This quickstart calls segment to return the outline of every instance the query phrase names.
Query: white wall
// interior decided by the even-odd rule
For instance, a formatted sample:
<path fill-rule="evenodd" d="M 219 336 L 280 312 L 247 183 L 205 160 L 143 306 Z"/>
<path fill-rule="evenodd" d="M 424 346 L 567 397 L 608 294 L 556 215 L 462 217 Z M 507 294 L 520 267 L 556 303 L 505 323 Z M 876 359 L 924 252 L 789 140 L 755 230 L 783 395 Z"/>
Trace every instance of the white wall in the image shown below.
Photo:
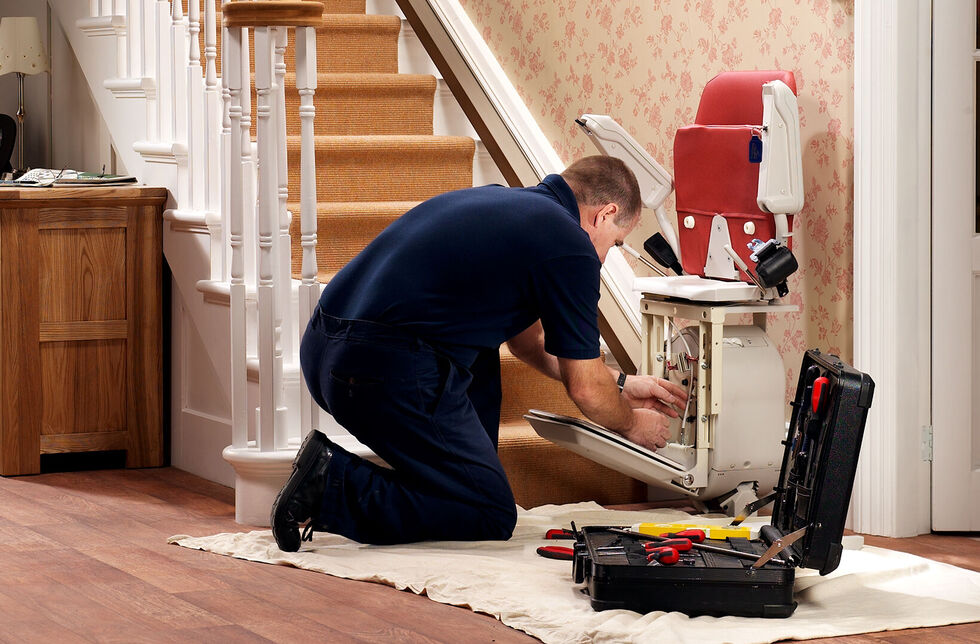
<path fill-rule="evenodd" d="M 113 156 L 108 131 L 98 111 L 76 59 L 57 20 L 52 21 L 47 3 L 19 0 L 0 0 L 0 18 L 7 16 L 32 16 L 38 20 L 45 49 L 49 56 L 51 72 L 24 77 L 25 107 L 24 162 L 27 167 L 68 167 L 72 169 L 94 171 L 105 165 L 107 171 L 125 171 L 113 166 Z M 18 85 L 16 74 L 0 75 L 0 112 L 14 117 L 18 107 Z M 11 164 L 17 167 L 17 149 L 15 145 Z"/>

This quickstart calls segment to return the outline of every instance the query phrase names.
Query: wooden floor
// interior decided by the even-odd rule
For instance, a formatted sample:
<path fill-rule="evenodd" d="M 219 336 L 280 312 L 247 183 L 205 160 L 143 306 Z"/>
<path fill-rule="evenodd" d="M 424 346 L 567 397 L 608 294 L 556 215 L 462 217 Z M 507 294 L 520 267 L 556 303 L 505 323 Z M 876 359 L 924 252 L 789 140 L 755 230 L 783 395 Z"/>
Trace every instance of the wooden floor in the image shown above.
<path fill-rule="evenodd" d="M 299 569 L 251 563 L 165 544 L 167 537 L 179 533 L 198 535 L 247 529 L 234 522 L 233 491 L 172 468 L 147 470 L 107 470 L 0 479 L 0 642 L 225 642 L 296 641 L 449 642 L 535 642 L 533 638 L 506 627 L 491 618 L 380 585 L 343 580 Z M 869 544 L 897 549 L 980 571 L 980 540 L 974 537 L 928 535 L 910 539 L 867 538 Z M 980 642 L 980 623 L 937 628 L 890 632 L 814 641 L 844 643 Z"/>

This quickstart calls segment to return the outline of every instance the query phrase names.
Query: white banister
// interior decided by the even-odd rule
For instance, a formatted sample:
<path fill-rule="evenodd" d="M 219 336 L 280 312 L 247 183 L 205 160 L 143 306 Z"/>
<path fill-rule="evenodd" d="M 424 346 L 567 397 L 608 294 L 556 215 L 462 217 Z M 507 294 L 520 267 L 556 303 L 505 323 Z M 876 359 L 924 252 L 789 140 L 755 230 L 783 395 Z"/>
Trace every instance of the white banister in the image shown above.
<path fill-rule="evenodd" d="M 296 71 L 296 84 L 300 97 L 301 147 L 300 200 L 300 214 L 302 257 L 302 270 L 298 309 L 299 337 L 304 333 L 307 322 L 313 314 L 318 298 L 316 246 L 317 242 L 317 204 L 315 166 L 314 130 L 313 123 L 315 114 L 314 97 L 317 84 L 316 45 L 315 28 L 303 27 L 296 30 L 295 41 Z M 318 426 L 319 409 L 305 384 L 300 385 L 300 399 L 301 439 Z"/>

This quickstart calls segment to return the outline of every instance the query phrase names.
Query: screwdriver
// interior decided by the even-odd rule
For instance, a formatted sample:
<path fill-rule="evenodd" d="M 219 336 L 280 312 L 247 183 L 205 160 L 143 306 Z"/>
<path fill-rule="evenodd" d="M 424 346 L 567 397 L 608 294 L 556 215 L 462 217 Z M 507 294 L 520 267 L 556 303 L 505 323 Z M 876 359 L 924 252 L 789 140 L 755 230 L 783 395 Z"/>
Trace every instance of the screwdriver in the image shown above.
<path fill-rule="evenodd" d="M 693 546 L 691 540 L 685 538 L 681 539 L 671 539 L 667 541 L 648 542 L 644 544 L 644 549 L 649 552 L 661 548 L 669 547 L 677 551 L 678 553 L 690 551 Z"/>
<path fill-rule="evenodd" d="M 678 551 L 672 547 L 661 547 L 651 548 L 647 555 L 647 562 L 655 562 L 666 565 L 671 565 L 677 563 L 680 559 Z"/>
<path fill-rule="evenodd" d="M 695 543 L 700 543 L 705 540 L 706 536 L 704 531 L 700 529 L 686 529 L 679 532 L 672 532 L 662 533 L 657 536 L 673 539 L 685 539 Z"/>
<path fill-rule="evenodd" d="M 692 543 L 692 547 L 699 550 L 732 556 L 738 558 L 747 559 L 755 561 L 758 559 L 758 555 L 736 551 L 726 548 L 697 543 Z M 650 535 L 617 528 L 607 528 L 608 531 L 617 534 L 621 534 L 650 541 L 666 541 L 670 538 Z M 783 560 L 774 558 L 770 560 L 780 564 L 787 564 Z"/>

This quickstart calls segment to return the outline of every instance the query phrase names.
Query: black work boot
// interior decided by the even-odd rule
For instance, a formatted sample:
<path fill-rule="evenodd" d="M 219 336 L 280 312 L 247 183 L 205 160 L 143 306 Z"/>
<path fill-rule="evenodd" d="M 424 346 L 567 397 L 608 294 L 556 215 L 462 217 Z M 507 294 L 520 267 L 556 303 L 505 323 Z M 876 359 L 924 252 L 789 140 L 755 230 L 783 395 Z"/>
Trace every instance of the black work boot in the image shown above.
<path fill-rule="evenodd" d="M 322 433 L 313 429 L 303 441 L 293 462 L 293 471 L 272 505 L 270 520 L 274 537 L 280 549 L 286 552 L 295 552 L 300 548 L 301 541 L 299 526 L 309 518 L 310 522 L 303 534 L 303 540 L 312 540 L 312 528 L 317 518 L 322 501 L 322 496 L 326 481 L 326 471 L 332 456 L 328 441 Z"/>

